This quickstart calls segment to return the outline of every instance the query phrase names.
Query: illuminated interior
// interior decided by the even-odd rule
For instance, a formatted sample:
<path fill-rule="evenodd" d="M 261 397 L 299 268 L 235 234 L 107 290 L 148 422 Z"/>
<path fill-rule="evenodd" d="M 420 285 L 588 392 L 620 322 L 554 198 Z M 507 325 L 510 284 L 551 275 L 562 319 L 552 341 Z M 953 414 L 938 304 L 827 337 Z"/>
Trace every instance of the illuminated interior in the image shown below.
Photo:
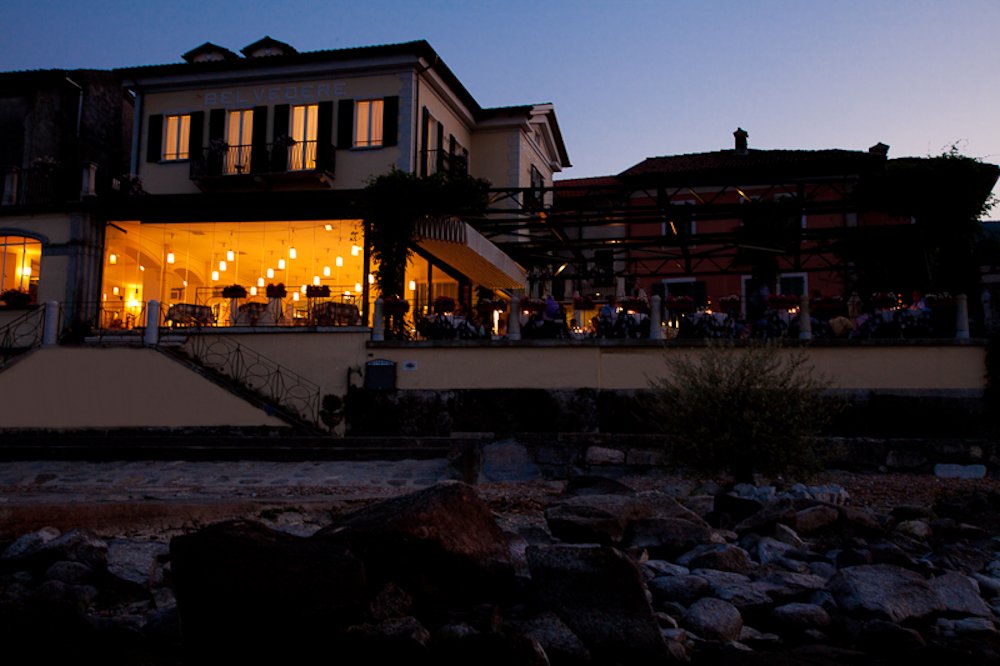
<path fill-rule="evenodd" d="M 138 323 L 144 303 L 158 299 L 164 312 L 177 303 L 211 307 L 215 324 L 230 324 L 230 299 L 223 296 L 223 288 L 236 284 L 245 288 L 248 295 L 239 302 L 267 302 L 266 285 L 284 284 L 288 295 L 283 300 L 283 324 L 308 323 L 309 305 L 307 286 L 330 287 L 329 299 L 359 305 L 365 279 L 360 220 L 313 220 L 301 222 L 184 223 L 144 224 L 118 221 L 107 228 L 102 294 L 108 327 L 127 327 Z"/>
<path fill-rule="evenodd" d="M 37 301 L 37 290 L 40 272 L 41 243 L 37 240 L 20 236 L 0 236 L 0 294 L 9 290 L 15 290 L 29 294 L 31 304 Z"/>

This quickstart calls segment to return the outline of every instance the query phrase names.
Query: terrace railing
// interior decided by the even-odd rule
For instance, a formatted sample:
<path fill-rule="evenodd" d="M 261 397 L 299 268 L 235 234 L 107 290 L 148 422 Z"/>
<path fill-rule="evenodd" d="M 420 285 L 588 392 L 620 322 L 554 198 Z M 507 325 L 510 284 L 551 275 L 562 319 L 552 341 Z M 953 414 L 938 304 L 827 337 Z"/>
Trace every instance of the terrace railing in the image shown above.
<path fill-rule="evenodd" d="M 6 368 L 10 361 L 17 356 L 40 346 L 42 342 L 45 311 L 43 307 L 37 307 L 27 311 L 12 321 L 0 328 L 0 370 Z"/>

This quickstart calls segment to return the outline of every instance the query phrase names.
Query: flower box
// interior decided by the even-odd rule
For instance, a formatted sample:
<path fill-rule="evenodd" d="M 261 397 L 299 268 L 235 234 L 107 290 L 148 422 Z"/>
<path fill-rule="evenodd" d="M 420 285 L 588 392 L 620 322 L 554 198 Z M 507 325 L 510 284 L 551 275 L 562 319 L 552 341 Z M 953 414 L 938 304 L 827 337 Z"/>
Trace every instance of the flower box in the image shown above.
<path fill-rule="evenodd" d="M 329 285 L 308 285 L 306 288 L 306 294 L 307 298 L 330 298 L 331 292 Z"/>
<path fill-rule="evenodd" d="M 287 296 L 287 291 L 283 283 L 276 284 L 278 285 L 270 284 L 266 285 L 266 296 L 269 298 L 283 298 Z"/>
<path fill-rule="evenodd" d="M 235 284 L 223 288 L 222 293 L 223 298 L 234 299 L 246 298 L 248 293 L 246 288 L 240 285 L 235 285 Z"/>
<path fill-rule="evenodd" d="M 455 299 L 448 296 L 439 296 L 433 300 L 432 308 L 435 314 L 443 314 L 456 311 L 456 303 Z"/>

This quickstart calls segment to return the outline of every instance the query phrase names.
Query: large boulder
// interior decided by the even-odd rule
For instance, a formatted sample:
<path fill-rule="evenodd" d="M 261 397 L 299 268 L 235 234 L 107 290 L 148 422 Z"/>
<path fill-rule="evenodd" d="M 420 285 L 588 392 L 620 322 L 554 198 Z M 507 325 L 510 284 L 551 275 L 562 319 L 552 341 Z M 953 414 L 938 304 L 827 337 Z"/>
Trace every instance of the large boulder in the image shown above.
<path fill-rule="evenodd" d="M 939 596 L 919 574 L 894 565 L 877 564 L 847 567 L 839 571 L 828 583 L 828 590 L 832 593 L 840 608 L 850 613 L 900 623 L 910 619 L 920 618 L 945 609 L 944 605 Z"/>
<path fill-rule="evenodd" d="M 545 516 L 551 533 L 560 540 L 571 543 L 587 543 L 609 545 L 616 545 L 622 542 L 631 523 L 651 516 L 652 510 L 648 503 L 629 495 L 610 494 L 608 495 L 587 495 L 573 496 L 546 509 Z"/>
<path fill-rule="evenodd" d="M 947 612 L 956 615 L 972 615 L 982 617 L 992 617 L 992 610 L 983 600 L 980 594 L 979 587 L 975 580 L 956 572 L 948 572 L 929 581 L 929 586 L 938 596 Z"/>
<path fill-rule="evenodd" d="M 190 658 L 199 663 L 216 658 L 229 662 L 259 659 L 261 655 L 288 654 L 289 649 L 307 653 L 309 645 L 319 645 L 331 628 L 361 621 L 367 597 L 364 565 L 340 544 L 288 535 L 251 521 L 234 521 L 212 525 L 198 532 L 173 538 L 170 545 L 173 579 L 185 647 Z"/>
<path fill-rule="evenodd" d="M 692 522 L 686 519 L 669 517 L 665 518 L 655 517 L 637 520 L 631 524 L 625 544 L 629 548 L 646 549 L 651 557 L 671 559 L 694 548 L 700 544 L 708 543 L 712 537 L 712 530 L 706 526 Z"/>
<path fill-rule="evenodd" d="M 364 561 L 370 578 L 377 583 L 393 581 L 412 595 L 417 610 L 423 605 L 460 604 L 505 597 L 512 589 L 514 571 L 507 538 L 494 519 L 490 510 L 471 486 L 458 482 L 444 482 L 414 493 L 383 501 L 347 515 L 335 524 L 318 532 L 312 539 L 343 545 Z"/>
<path fill-rule="evenodd" d="M 609 547 L 558 545 L 545 547 L 532 546 L 526 551 L 529 565 L 540 603 L 553 612 L 584 642 L 597 663 L 659 664 L 666 658 L 667 649 L 648 599 L 640 571 L 634 562 L 618 550 Z"/>

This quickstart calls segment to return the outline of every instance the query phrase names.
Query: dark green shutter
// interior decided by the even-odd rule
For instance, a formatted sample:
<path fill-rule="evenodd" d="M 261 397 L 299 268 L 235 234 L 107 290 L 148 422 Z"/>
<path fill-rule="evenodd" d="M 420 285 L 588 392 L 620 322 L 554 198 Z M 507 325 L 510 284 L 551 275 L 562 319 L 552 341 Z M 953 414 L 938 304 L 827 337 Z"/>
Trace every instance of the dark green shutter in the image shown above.
<path fill-rule="evenodd" d="M 317 169 L 333 171 L 333 159 L 334 155 L 332 141 L 333 106 L 332 100 L 318 103 L 317 132 L 317 148 L 316 153 Z"/>
<path fill-rule="evenodd" d="M 156 162 L 160 161 L 162 153 L 163 125 L 163 116 L 159 114 L 149 116 L 148 126 L 147 149 L 146 162 Z"/>
<path fill-rule="evenodd" d="M 253 108 L 251 144 L 251 173 L 266 173 L 269 169 L 267 138 L 267 126 L 268 106 L 258 106 Z"/>
<path fill-rule="evenodd" d="M 208 134 L 209 144 L 209 151 L 206 166 L 206 175 L 213 176 L 218 176 L 222 174 L 222 169 L 225 151 L 216 146 L 211 146 L 212 142 L 224 142 L 226 109 L 211 109 L 209 113 Z"/>
<path fill-rule="evenodd" d="M 208 137 L 210 142 L 217 139 L 220 140 L 224 138 L 225 130 L 225 121 L 226 113 L 225 109 L 211 109 L 209 117 L 209 128 Z"/>
<path fill-rule="evenodd" d="M 355 104 L 354 100 L 350 99 L 339 100 L 338 109 L 337 149 L 350 149 L 353 145 L 354 108 Z"/>
<path fill-rule="evenodd" d="M 425 106 L 422 110 L 421 123 L 421 140 L 420 161 L 419 176 L 423 177 L 427 176 L 428 159 L 430 127 L 430 112 Z"/>
<path fill-rule="evenodd" d="M 189 145 L 189 158 L 192 160 L 201 160 L 204 145 L 203 142 L 204 120 L 205 115 L 202 111 L 191 113 L 190 120 Z"/>
<path fill-rule="evenodd" d="M 442 122 L 437 122 L 437 129 L 436 154 L 436 172 L 444 171 L 445 164 L 444 143 L 444 130 Z"/>
<path fill-rule="evenodd" d="M 290 112 L 290 107 L 286 104 L 282 104 L 274 106 L 272 125 L 273 129 L 272 136 L 271 167 L 273 172 L 283 172 L 287 170 L 288 164 L 288 150 L 277 145 L 279 137 L 286 136 L 290 136 L 290 126 L 289 122 Z"/>
<path fill-rule="evenodd" d="M 398 128 L 399 100 L 399 96 L 392 96 L 384 98 L 383 116 L 383 146 L 396 146 L 398 143 Z"/>

